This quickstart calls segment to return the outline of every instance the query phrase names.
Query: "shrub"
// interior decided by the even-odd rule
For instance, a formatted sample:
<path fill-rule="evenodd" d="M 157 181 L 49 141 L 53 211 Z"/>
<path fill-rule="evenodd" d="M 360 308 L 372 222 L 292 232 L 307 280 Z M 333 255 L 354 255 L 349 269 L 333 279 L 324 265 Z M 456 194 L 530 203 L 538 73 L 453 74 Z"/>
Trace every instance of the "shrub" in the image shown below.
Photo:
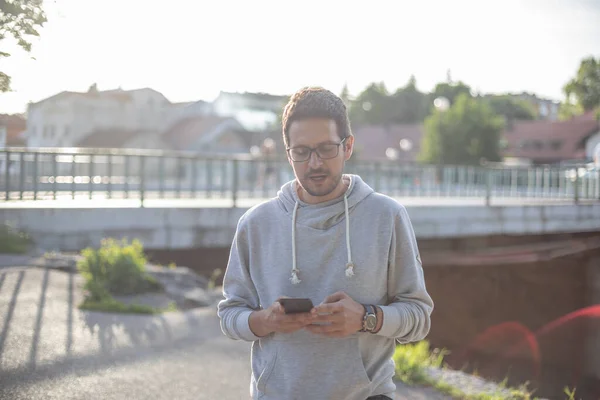
<path fill-rule="evenodd" d="M 89 292 L 91 299 L 100 300 L 112 295 L 126 295 L 161 289 L 157 281 L 146 273 L 145 267 L 147 262 L 141 242 L 134 240 L 130 244 L 124 239 L 120 241 L 110 238 L 102 241 L 100 249 L 87 248 L 82 251 L 83 258 L 78 264 L 78 269 L 86 281 L 85 289 Z"/>
<path fill-rule="evenodd" d="M 149 291 L 160 290 L 161 286 L 155 279 L 146 272 L 146 259 L 141 242 L 134 240 L 129 244 L 125 238 L 120 242 L 111 238 L 103 240 L 99 249 L 87 248 L 82 251 L 83 259 L 79 261 L 77 267 L 86 282 L 84 287 L 87 291 L 85 299 L 79 308 L 85 310 L 126 313 L 153 314 L 175 310 L 176 306 L 173 302 L 165 310 L 139 304 L 125 304 L 115 299 L 112 295 L 125 295 L 141 293 Z"/>
<path fill-rule="evenodd" d="M 33 241 L 27 233 L 17 230 L 6 224 L 0 224 L 0 253 L 22 254 L 27 252 L 33 243 Z"/>

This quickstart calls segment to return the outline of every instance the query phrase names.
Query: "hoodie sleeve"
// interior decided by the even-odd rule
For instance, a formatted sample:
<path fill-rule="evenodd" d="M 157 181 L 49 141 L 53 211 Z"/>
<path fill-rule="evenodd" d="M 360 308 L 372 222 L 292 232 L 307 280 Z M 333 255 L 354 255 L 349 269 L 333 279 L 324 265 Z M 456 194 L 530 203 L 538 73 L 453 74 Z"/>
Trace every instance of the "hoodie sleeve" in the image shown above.
<path fill-rule="evenodd" d="M 247 227 L 242 216 L 238 224 L 231 248 L 228 263 L 223 281 L 223 291 L 224 299 L 219 302 L 217 312 L 223 333 L 228 337 L 235 340 L 254 341 L 260 339 L 251 330 L 249 324 L 249 318 L 252 311 L 259 310 L 259 299 L 253 282 L 250 276 L 248 263 L 249 259 Z"/>
<path fill-rule="evenodd" d="M 388 305 L 381 307 L 383 311 L 383 324 L 377 335 L 394 338 L 400 343 L 408 343 L 424 339 L 429 332 L 431 323 L 430 316 L 433 309 L 433 302 L 426 289 L 422 264 L 413 228 L 406 209 L 402 205 L 394 217 L 394 227 L 390 247 L 388 271 Z"/>

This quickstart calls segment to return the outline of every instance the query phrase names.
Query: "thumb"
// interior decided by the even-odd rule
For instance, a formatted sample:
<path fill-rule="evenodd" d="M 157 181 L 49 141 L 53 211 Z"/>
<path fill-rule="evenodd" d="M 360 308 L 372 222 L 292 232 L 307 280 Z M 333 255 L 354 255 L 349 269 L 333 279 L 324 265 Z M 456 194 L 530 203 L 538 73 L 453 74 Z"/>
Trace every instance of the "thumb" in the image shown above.
<path fill-rule="evenodd" d="M 343 292 L 337 292 L 333 294 L 326 297 L 322 304 L 332 303 L 343 300 L 345 297 L 346 299 L 346 294 Z"/>

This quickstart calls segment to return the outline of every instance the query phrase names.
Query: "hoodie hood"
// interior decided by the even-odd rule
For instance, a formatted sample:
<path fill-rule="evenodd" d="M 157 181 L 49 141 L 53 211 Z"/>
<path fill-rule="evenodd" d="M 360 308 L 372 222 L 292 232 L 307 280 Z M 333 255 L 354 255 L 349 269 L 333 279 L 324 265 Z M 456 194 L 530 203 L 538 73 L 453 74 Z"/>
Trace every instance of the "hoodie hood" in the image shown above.
<path fill-rule="evenodd" d="M 374 191 L 357 175 L 343 175 L 351 180 L 349 186 L 344 195 L 330 201 L 316 204 L 309 204 L 300 200 L 296 191 L 297 185 L 295 180 L 286 183 L 277 194 L 277 201 L 287 215 L 292 217 L 292 230 L 291 234 L 292 246 L 292 268 L 290 280 L 295 286 L 301 282 L 297 266 L 296 237 L 296 225 L 300 224 L 314 229 L 327 230 L 345 219 L 346 225 L 346 246 L 347 250 L 346 277 L 354 277 L 354 265 L 352 258 L 350 235 L 350 213 L 357 205 Z"/>
<path fill-rule="evenodd" d="M 344 195 L 326 202 L 315 204 L 306 203 L 299 199 L 296 189 L 297 185 L 296 180 L 289 181 L 283 185 L 277 194 L 277 200 L 279 205 L 291 219 L 293 216 L 293 211 L 297 202 L 298 206 L 298 213 L 296 223 L 316 229 L 326 230 L 342 221 L 345 217 L 345 213 L 344 196 L 347 200 L 349 213 L 363 200 L 375 191 L 368 185 L 357 175 L 345 174 L 344 177 L 350 178 L 350 184 Z"/>

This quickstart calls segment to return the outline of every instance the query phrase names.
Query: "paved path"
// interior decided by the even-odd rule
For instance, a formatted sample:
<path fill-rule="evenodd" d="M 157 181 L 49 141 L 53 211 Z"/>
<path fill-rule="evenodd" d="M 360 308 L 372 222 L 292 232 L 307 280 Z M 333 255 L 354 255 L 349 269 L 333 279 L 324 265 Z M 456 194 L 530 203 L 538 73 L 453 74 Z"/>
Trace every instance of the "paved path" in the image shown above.
<path fill-rule="evenodd" d="M 214 307 L 154 316 L 118 315 L 81 311 L 76 308 L 83 295 L 83 282 L 79 275 L 41 268 L 5 267 L 0 269 L 0 399 L 125 399 L 129 400 L 154 399 L 210 399 L 235 400 L 248 398 L 249 382 L 249 344 L 226 339 L 220 330 Z M 428 388 L 410 388 L 399 384 L 397 400 L 418 399 L 448 400 L 448 398 Z"/>

